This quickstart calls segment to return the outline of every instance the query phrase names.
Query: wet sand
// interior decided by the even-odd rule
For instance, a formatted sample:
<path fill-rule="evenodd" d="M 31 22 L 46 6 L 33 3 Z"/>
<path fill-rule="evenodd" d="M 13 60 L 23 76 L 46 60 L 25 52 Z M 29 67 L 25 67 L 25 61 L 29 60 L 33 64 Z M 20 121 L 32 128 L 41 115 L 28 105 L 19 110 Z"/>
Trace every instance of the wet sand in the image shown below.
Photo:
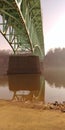
<path fill-rule="evenodd" d="M 36 104 L 36 106 L 29 103 L 27 103 L 24 105 L 25 104 L 21 102 L 17 102 L 13 101 L 15 102 L 4 101 L 0 101 L 0 130 L 65 130 L 65 113 L 64 113 L 59 110 L 49 109 L 41 109 L 44 107 L 40 107 L 40 104 L 38 108 Z"/>

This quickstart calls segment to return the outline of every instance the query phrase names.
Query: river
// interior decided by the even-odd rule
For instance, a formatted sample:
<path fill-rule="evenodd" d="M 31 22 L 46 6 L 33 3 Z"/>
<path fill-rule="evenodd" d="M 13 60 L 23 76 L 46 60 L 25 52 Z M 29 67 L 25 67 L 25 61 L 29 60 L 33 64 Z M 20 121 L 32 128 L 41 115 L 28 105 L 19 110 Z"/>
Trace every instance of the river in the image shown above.
<path fill-rule="evenodd" d="M 56 73 L 54 77 L 54 74 L 49 73 L 44 75 L 31 74 L 15 75 L 8 75 L 0 76 L 0 100 L 19 101 L 24 102 L 29 101 L 33 102 L 38 101 L 36 102 L 41 101 L 43 102 L 46 103 L 50 102 L 49 103 L 57 101 L 61 103 L 64 101 L 65 101 L 65 78 L 63 74 L 63 77 L 61 73 L 61 76 L 57 74 Z"/>

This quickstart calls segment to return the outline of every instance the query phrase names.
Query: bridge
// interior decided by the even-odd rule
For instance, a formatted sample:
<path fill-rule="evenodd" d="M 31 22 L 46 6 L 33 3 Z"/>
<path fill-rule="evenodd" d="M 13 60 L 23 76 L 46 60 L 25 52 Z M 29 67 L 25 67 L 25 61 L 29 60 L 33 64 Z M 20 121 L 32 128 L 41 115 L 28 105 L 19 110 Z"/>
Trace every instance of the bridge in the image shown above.
<path fill-rule="evenodd" d="M 44 56 L 44 48 L 43 35 L 42 22 L 41 7 L 40 0 L 0 0 L 0 32 L 4 37 L 7 41 L 13 50 L 15 54 L 18 51 L 22 52 L 23 51 L 29 51 L 34 54 L 42 57 Z"/>

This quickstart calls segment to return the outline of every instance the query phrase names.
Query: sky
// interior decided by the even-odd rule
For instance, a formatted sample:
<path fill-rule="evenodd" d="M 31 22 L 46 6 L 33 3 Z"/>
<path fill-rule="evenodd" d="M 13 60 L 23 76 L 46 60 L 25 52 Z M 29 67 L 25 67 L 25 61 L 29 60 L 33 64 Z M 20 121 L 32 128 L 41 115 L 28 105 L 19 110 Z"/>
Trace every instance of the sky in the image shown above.
<path fill-rule="evenodd" d="M 9 42 L 8 44 L 4 37 L 0 34 L 0 50 L 8 50 L 6 49 L 12 50 L 9 44 Z"/>
<path fill-rule="evenodd" d="M 4 50 L 2 49 L 6 50 L 8 49 L 12 50 L 10 46 L 0 32 L 0 50 Z M 2 23 L 2 19 L 0 15 L 0 23 Z M 1 30 L 1 25 L 0 28 Z"/>
<path fill-rule="evenodd" d="M 41 0 L 42 15 L 43 25 L 44 42 L 45 48 L 45 55 L 52 47 L 52 49 L 60 47 L 61 48 L 65 47 L 65 0 Z"/>
<path fill-rule="evenodd" d="M 45 55 L 51 48 L 53 49 L 58 47 L 62 48 L 65 47 L 65 0 L 41 0 L 42 15 L 43 27 L 44 42 L 45 50 Z M 3 38 L 0 34 L 0 49 L 9 49 L 10 47 L 8 43 L 7 43 L 5 39 L 3 39 Z"/>

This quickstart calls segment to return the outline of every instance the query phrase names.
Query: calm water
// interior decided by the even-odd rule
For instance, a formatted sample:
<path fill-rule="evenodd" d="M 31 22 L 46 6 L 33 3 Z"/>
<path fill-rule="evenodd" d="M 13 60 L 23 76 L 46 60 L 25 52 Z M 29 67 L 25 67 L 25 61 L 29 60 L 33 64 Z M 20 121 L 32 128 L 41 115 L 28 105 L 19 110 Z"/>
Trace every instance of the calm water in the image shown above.
<path fill-rule="evenodd" d="M 25 101 L 29 101 L 29 100 L 34 102 L 35 101 L 43 101 L 45 103 L 50 102 L 54 102 L 56 101 L 61 102 L 65 101 L 65 75 L 61 74 L 61 77 L 60 74 L 55 74 L 49 73 L 47 74 L 43 75 L 45 76 L 35 75 L 37 74 L 29 75 L 31 74 L 27 75 L 14 75 L 4 76 L 0 76 L 0 99 L 7 100 L 13 100 L 25 102 Z"/>

